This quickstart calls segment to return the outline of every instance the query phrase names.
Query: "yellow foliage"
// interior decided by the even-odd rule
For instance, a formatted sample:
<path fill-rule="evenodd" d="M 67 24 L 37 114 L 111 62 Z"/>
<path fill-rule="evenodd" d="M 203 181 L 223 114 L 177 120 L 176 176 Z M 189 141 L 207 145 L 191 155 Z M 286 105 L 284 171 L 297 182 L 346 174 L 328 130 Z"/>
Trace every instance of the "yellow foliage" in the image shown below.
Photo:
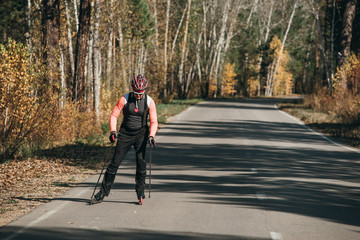
<path fill-rule="evenodd" d="M 35 142 L 46 137 L 47 130 L 52 124 L 56 118 L 56 105 L 52 96 L 51 92 L 45 91 L 42 82 L 42 70 L 34 64 L 30 64 L 26 48 L 21 44 L 17 44 L 14 40 L 9 40 L 7 45 L 0 45 L 0 77 L 1 81 L 0 88 L 0 144 L 1 142 L 0 154 L 2 157 L 9 156 L 13 156 L 23 143 L 28 142 Z"/>
<path fill-rule="evenodd" d="M 286 69 L 287 64 L 290 62 L 290 58 L 288 53 L 284 48 L 283 51 L 280 57 L 280 61 L 276 73 L 274 80 L 274 90 L 273 94 L 276 95 L 289 95 L 293 93 L 293 84 L 294 86 L 293 78 L 292 74 Z M 275 60 L 274 63 L 276 62 L 279 56 L 281 47 L 281 42 L 279 38 L 275 35 L 270 44 L 270 48 L 273 52 L 272 58 Z"/>
<path fill-rule="evenodd" d="M 233 64 L 227 63 L 224 68 L 223 80 L 222 80 L 224 87 L 224 91 L 223 95 L 226 97 L 228 97 L 236 93 L 235 86 L 237 80 L 235 79 L 236 73 L 235 75 L 234 70 L 235 64 Z"/>
<path fill-rule="evenodd" d="M 212 97 L 216 94 L 217 90 L 217 88 L 216 79 L 213 77 L 211 77 L 209 85 L 209 88 L 208 97 L 212 98 L 210 97 Z"/>
<path fill-rule="evenodd" d="M 252 77 L 247 80 L 247 91 L 250 97 L 255 97 L 257 95 L 258 87 L 258 79 L 256 77 Z"/>
<path fill-rule="evenodd" d="M 78 101 L 76 104 L 71 101 L 67 101 L 65 106 L 60 112 L 58 117 L 57 124 L 52 127 L 52 132 L 51 136 L 53 137 L 52 141 L 53 141 L 55 145 L 60 144 L 66 143 L 81 139 L 87 139 L 92 136 L 98 135 L 100 134 L 100 130 L 99 126 L 96 122 L 95 112 L 91 111 L 79 111 L 79 109 L 84 109 L 86 105 L 84 102 Z"/>
<path fill-rule="evenodd" d="M 353 94 L 359 94 L 360 92 L 360 53 L 357 57 L 355 54 L 351 54 L 346 60 L 344 64 L 339 68 L 338 68 L 336 73 L 334 77 L 334 84 L 333 86 L 335 90 L 341 94 L 345 93 L 347 91 L 351 92 Z"/>
<path fill-rule="evenodd" d="M 254 97 L 257 96 L 258 89 L 259 85 L 259 81 L 257 75 L 259 74 L 259 70 L 257 64 L 259 60 L 259 58 L 258 56 L 255 60 L 250 62 L 249 67 L 249 71 L 255 73 L 255 76 L 253 76 L 248 79 L 247 80 L 247 92 L 250 97 Z"/>
<path fill-rule="evenodd" d="M 355 122 L 360 123 L 360 58 L 360 53 L 357 57 L 355 54 L 351 54 L 345 61 L 343 65 L 338 69 L 334 77 L 334 92 L 331 105 L 333 107 L 332 111 L 346 123 L 353 123 Z"/>

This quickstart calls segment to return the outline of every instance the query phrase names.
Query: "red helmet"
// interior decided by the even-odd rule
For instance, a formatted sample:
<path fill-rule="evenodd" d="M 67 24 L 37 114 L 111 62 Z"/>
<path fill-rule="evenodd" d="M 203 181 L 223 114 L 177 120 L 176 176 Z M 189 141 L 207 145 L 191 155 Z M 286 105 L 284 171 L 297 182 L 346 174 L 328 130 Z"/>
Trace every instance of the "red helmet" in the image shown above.
<path fill-rule="evenodd" d="M 139 75 L 133 77 L 131 85 L 132 87 L 134 92 L 138 93 L 139 94 L 143 94 L 148 85 L 147 81 L 145 77 L 139 74 Z"/>

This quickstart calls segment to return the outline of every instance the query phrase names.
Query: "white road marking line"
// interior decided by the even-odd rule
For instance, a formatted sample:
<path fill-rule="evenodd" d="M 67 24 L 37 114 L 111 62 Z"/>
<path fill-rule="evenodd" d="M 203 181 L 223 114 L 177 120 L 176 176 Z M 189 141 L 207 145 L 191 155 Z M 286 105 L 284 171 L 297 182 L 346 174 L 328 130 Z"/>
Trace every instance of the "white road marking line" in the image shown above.
<path fill-rule="evenodd" d="M 272 240 L 283 240 L 282 234 L 277 232 L 270 232 L 270 233 Z"/>
<path fill-rule="evenodd" d="M 61 204 L 52 210 L 47 212 L 36 219 L 27 224 L 27 225 L 19 230 L 15 233 L 11 235 L 4 239 L 5 240 L 10 240 L 25 232 L 27 229 L 37 224 L 46 219 L 60 210 L 70 202 L 68 201 Z M 87 191 L 87 189 L 83 189 L 83 190 L 78 193 L 79 194 L 74 195 L 74 197 L 78 197 L 83 194 L 83 192 Z"/>
<path fill-rule="evenodd" d="M 338 146 L 355 152 L 360 153 L 360 151 L 357 149 L 340 144 L 335 142 L 327 137 L 323 134 L 315 131 L 307 126 L 303 122 L 289 114 L 279 109 L 275 103 L 274 107 L 280 111 L 283 114 L 291 118 L 296 121 L 300 124 L 305 128 L 310 131 L 318 135 L 326 140 L 331 143 Z"/>
<path fill-rule="evenodd" d="M 256 195 L 257 199 L 262 200 L 266 200 L 267 198 L 266 194 L 263 192 L 256 192 Z"/>

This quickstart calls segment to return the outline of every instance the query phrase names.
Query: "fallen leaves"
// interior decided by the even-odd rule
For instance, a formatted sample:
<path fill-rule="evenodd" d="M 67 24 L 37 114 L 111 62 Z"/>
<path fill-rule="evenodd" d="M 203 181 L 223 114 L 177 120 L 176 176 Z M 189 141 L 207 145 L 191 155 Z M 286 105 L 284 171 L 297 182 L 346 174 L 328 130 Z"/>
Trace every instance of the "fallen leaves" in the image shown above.
<path fill-rule="evenodd" d="M 29 212 L 36 207 L 51 200 L 57 196 L 61 195 L 70 188 L 86 179 L 89 175 L 93 174 L 96 170 L 84 170 L 81 165 L 71 164 L 66 160 L 52 159 L 31 159 L 22 161 L 11 161 L 6 163 L 0 164 L 0 226 L 6 225 L 15 219 Z"/>

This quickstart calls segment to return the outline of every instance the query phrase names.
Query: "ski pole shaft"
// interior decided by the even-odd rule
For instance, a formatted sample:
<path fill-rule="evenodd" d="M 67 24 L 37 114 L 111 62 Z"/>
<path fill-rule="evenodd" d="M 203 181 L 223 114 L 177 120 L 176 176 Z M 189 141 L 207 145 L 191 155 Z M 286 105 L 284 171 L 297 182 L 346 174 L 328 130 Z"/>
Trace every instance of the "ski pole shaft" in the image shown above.
<path fill-rule="evenodd" d="M 91 199 L 93 198 L 97 188 L 99 182 L 105 167 L 109 161 L 108 161 L 110 153 L 114 144 L 112 143 L 110 147 L 112 148 L 108 151 L 106 156 L 105 159 L 102 169 L 99 176 L 96 184 L 92 194 Z"/>
<path fill-rule="evenodd" d="M 151 168 L 152 160 L 152 156 L 151 143 L 150 145 L 150 159 L 149 164 L 150 162 L 149 171 L 149 198 L 152 196 L 150 195 L 151 193 Z"/>

